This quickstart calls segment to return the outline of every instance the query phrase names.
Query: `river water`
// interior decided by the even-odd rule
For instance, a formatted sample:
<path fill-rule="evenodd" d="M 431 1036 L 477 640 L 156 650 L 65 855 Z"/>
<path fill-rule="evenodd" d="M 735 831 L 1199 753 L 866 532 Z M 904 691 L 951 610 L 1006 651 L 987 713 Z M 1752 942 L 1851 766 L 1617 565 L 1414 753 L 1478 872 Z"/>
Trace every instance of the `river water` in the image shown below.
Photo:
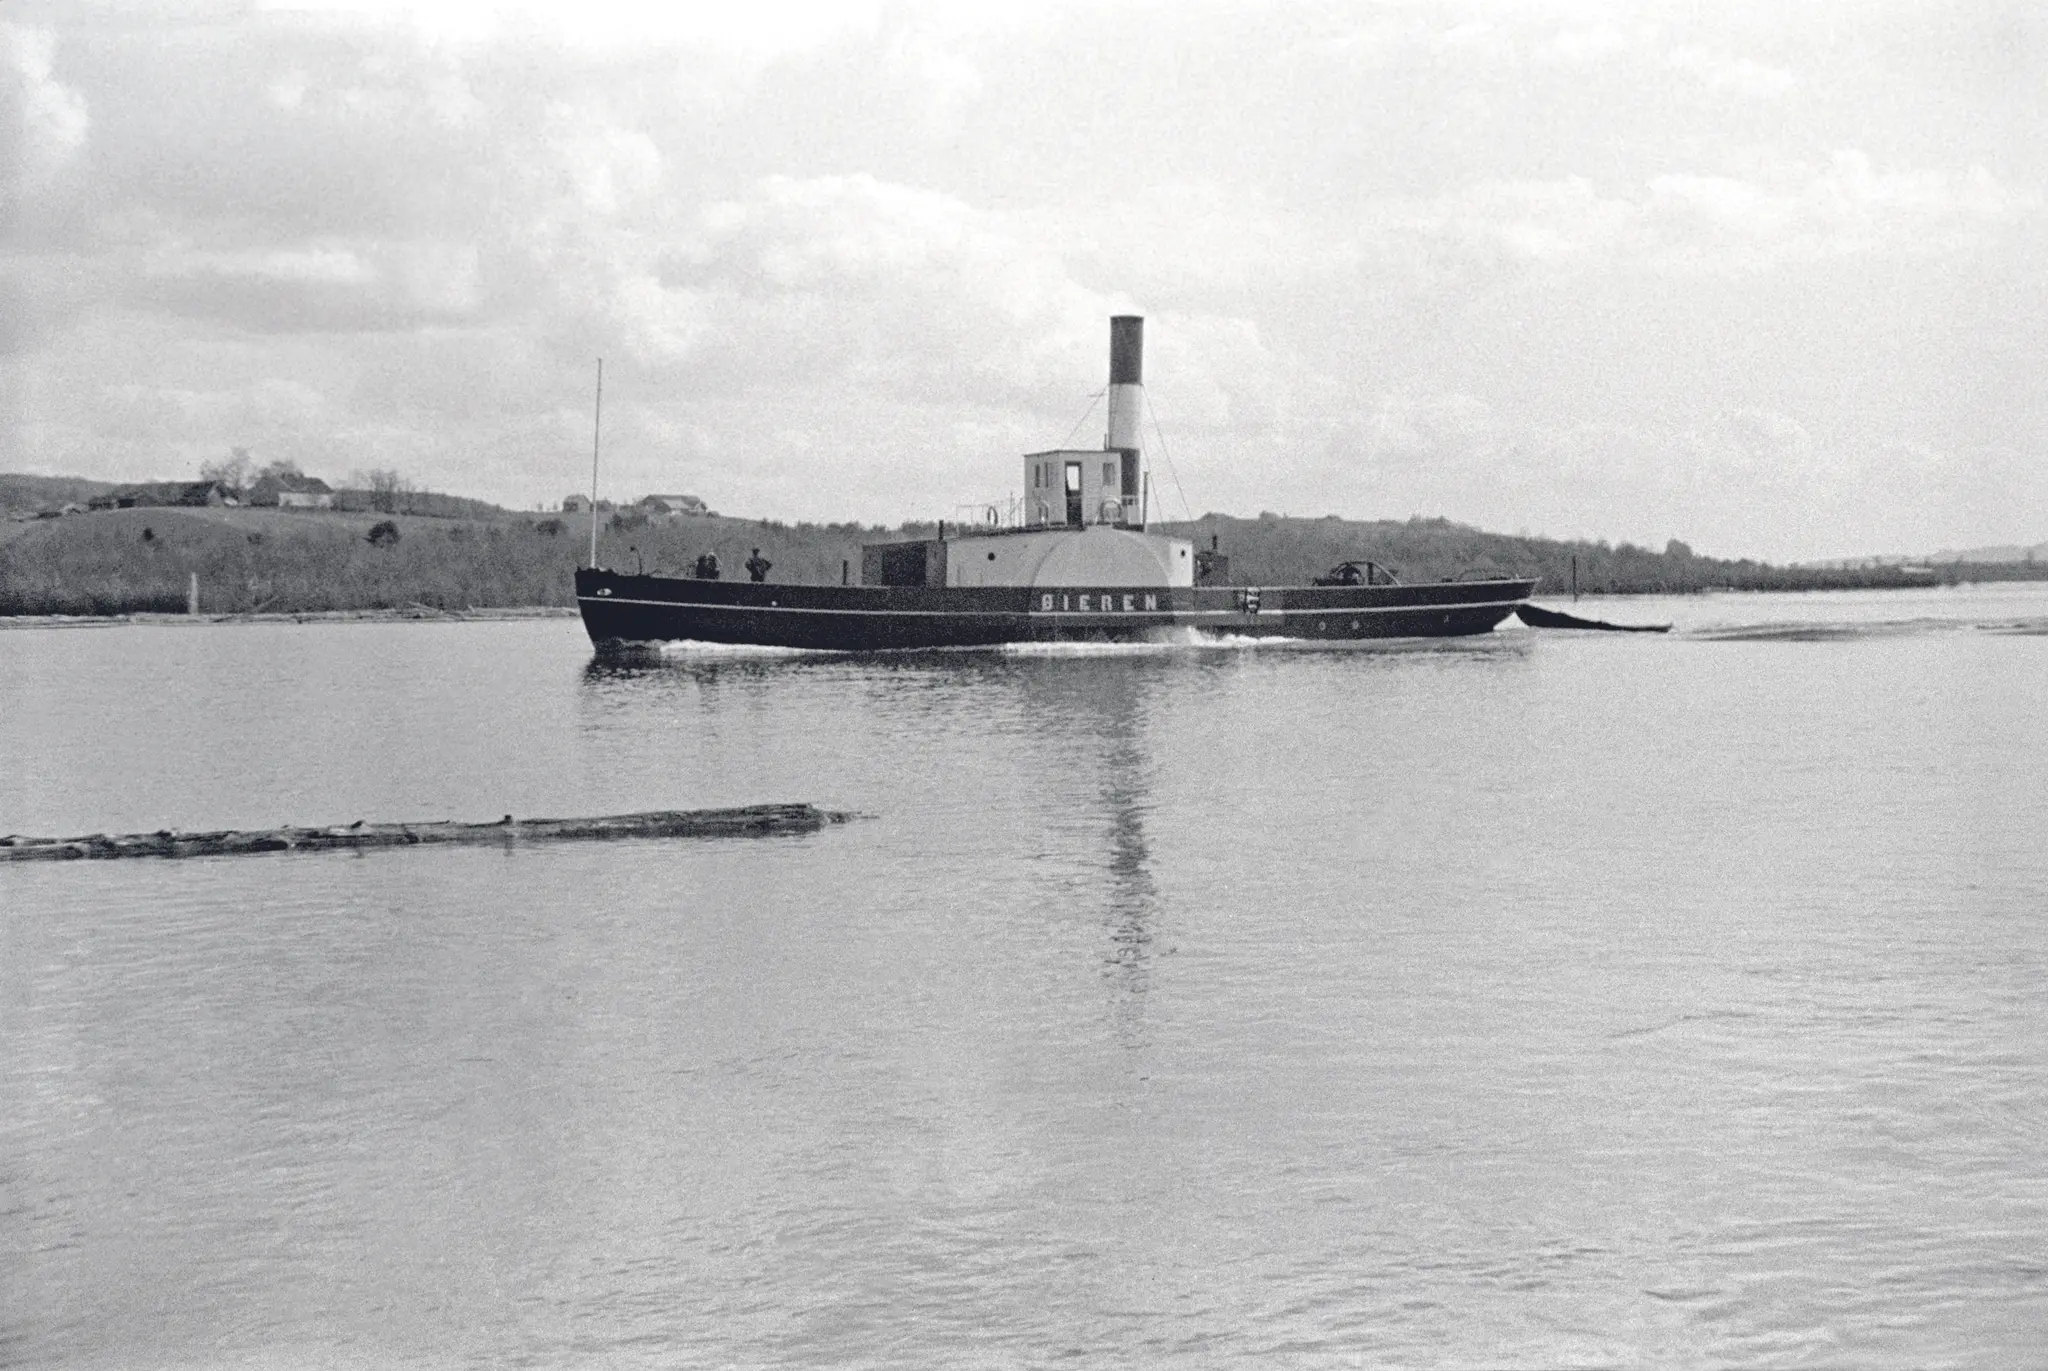
<path fill-rule="evenodd" d="M 848 657 L 686 649 L 637 665 L 598 665 L 574 621 L 121 626 L 0 632 L 0 831 L 44 834 L 407 818 L 481 819 L 803 799 L 871 816 L 807 837 L 0 866 L 0 1365 L 34 1367 L 907 1366 L 1155 1363 L 1436 1366 L 2008 1366 L 2042 1363 L 2048 1307 L 2048 586 L 1580 604 L 1581 612 L 1679 623 L 1668 638 L 1502 631 L 1478 640 L 1329 650 L 1235 644 Z"/>

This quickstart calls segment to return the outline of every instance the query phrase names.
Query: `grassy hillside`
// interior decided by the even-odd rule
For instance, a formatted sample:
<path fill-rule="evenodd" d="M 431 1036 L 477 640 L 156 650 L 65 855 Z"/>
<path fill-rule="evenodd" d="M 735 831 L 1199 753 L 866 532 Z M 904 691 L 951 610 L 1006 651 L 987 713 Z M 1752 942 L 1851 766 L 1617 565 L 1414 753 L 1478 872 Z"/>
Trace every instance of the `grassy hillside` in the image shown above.
<path fill-rule="evenodd" d="M 85 504 L 95 495 L 116 488 L 113 483 L 70 477 L 52 477 L 0 472 L 0 519 L 61 507 L 67 503 Z"/>
<path fill-rule="evenodd" d="M 103 614 L 182 611 L 190 574 L 199 574 L 202 609 L 206 612 L 292 612 L 425 606 L 446 609 L 571 605 L 574 568 L 588 553 L 588 519 L 535 515 L 456 519 L 346 511 L 326 512 L 209 508 L 150 508 L 96 512 L 12 526 L 0 549 L 0 615 Z M 839 581 L 844 558 L 858 575 L 860 542 L 883 534 L 854 526 L 782 526 L 714 517 L 643 522 L 627 518 L 604 527 L 599 560 L 614 567 L 685 572 L 700 552 L 714 551 L 731 577 L 756 546 L 774 563 L 776 580 Z M 387 521 L 399 531 L 395 541 L 371 543 L 370 530 Z"/>

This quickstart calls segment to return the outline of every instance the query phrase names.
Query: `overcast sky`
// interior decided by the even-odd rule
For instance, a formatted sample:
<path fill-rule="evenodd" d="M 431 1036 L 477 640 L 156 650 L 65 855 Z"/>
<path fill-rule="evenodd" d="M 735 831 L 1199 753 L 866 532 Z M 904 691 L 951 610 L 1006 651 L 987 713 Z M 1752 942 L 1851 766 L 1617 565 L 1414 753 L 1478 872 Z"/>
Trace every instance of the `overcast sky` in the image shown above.
<path fill-rule="evenodd" d="M 1109 314 L 1146 315 L 1150 453 L 1168 512 L 1436 515 L 1491 528 L 1787 559 L 2048 538 L 2048 21 L 2040 4 L 1139 4 L 653 6 L 5 0 L 0 17 L 0 469 L 124 479 L 185 476 L 237 445 L 329 477 L 394 466 L 422 485 L 528 507 L 588 486 L 594 358 L 605 358 L 605 493 L 692 492 L 734 515 L 900 522 L 1015 493 L 1024 450 L 1100 442 Z"/>

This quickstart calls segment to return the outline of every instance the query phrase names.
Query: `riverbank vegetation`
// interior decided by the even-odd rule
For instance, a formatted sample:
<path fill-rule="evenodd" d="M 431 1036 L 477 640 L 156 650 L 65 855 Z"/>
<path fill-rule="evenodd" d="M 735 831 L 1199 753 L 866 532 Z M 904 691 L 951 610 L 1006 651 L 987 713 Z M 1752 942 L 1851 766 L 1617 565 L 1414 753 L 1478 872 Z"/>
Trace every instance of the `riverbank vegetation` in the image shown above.
<path fill-rule="evenodd" d="M 1539 596 L 1569 593 L 1574 584 L 1585 594 L 1692 593 L 1711 590 L 1771 591 L 1910 587 L 1973 581 L 2048 579 L 2048 565 L 2027 562 L 1894 565 L 1841 568 L 1800 567 L 1703 556 L 1676 539 L 1659 551 L 1630 544 L 1499 535 L 1436 518 L 1372 521 L 1263 515 L 1250 520 L 1211 513 L 1192 523 L 1154 525 L 1157 530 L 1195 539 L 1198 547 L 1216 546 L 1230 557 L 1231 580 L 1264 585 L 1299 583 L 1345 560 L 1371 559 L 1411 583 L 1492 574 L 1537 576 Z"/>
<path fill-rule="evenodd" d="M 447 611 L 573 605 L 573 569 L 589 555 L 589 515 L 517 513 L 471 501 L 409 493 L 400 513 L 371 508 L 320 510 L 183 506 L 100 510 L 0 524 L 0 615 L 105 615 L 183 611 L 196 574 L 203 613 L 301 613 L 422 608 Z M 1495 535 L 1440 519 L 1367 521 L 1209 515 L 1191 523 L 1153 526 L 1228 554 L 1233 581 L 1266 585 L 1300 583 L 1344 560 L 1370 558 L 1412 582 L 1490 574 L 1537 575 L 1540 595 L 1569 593 L 1575 558 L 1578 589 L 1591 593 L 1862 588 L 2048 576 L 2048 567 L 2021 562 L 1822 570 L 1702 557 L 1676 541 L 1657 551 L 1628 545 Z M 754 548 L 773 564 L 772 580 L 824 584 L 858 577 L 862 542 L 933 535 L 934 525 L 787 524 L 712 516 L 664 518 L 630 510 L 602 515 L 598 561 L 612 568 L 684 575 L 704 552 L 716 555 L 727 577 L 737 577 Z"/>

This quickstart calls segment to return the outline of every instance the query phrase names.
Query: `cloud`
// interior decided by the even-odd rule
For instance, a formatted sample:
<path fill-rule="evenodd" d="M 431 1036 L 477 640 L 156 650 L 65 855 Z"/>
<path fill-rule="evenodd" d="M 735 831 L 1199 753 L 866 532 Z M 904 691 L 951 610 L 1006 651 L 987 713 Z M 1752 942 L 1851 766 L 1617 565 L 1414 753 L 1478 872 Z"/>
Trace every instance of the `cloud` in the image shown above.
<path fill-rule="evenodd" d="M 1075 271 L 1116 282 L 1135 299 L 1172 299 L 1207 310 L 1242 309 L 1277 292 L 1349 277 L 1360 263 L 1352 225 L 1336 223 L 1254 188 L 1234 187 L 1217 180 L 1161 180 L 1103 204 L 1042 206 L 1014 216 L 1021 233 L 1038 242 L 1053 244 Z"/>
<path fill-rule="evenodd" d="M 434 243 L 374 243 L 362 242 L 236 251 L 171 250 L 148 253 L 129 298 L 137 304 L 189 317 L 215 319 L 264 332 L 318 332 L 397 329 L 425 323 L 462 321 L 475 313 L 479 303 L 478 259 L 474 248 Z"/>
<path fill-rule="evenodd" d="M 886 61 L 888 69 L 927 92 L 929 118 L 939 125 L 959 116 L 962 107 L 983 93 L 985 82 L 979 66 L 956 46 L 928 29 L 920 28 L 902 32 L 889 39 Z"/>
<path fill-rule="evenodd" d="M 260 0 L 259 13 L 311 18 L 339 27 L 372 28 L 408 34 L 431 44 L 485 45 L 511 39 L 542 37 L 550 44 L 601 54 L 656 45 L 680 45 L 711 50 L 756 66 L 792 53 L 814 50 L 847 33 L 874 30 L 883 7 L 860 0 L 753 0 L 746 4 L 681 3 L 654 7 L 636 0 L 579 0 L 571 5 L 542 0 Z"/>
<path fill-rule="evenodd" d="M 1040 391 L 1051 370 L 1064 370 L 1081 331 L 1109 312 L 1109 300 L 1072 282 L 1056 256 L 955 197 L 857 175 L 808 178 L 768 176 L 737 197 L 705 206 L 690 234 L 658 259 L 658 293 L 621 306 L 645 325 L 665 315 L 695 321 L 678 336 L 688 340 L 717 337 L 716 355 L 701 360 L 733 384 L 784 385 L 835 377 L 883 388 L 906 399 L 943 397 L 977 403 L 1007 403 Z"/>
<path fill-rule="evenodd" d="M 1036 408 L 1053 395 L 1068 403 L 1076 378 L 1091 390 L 1102 384 L 1107 316 L 1121 312 L 1147 313 L 1155 320 L 1154 371 L 1170 380 L 1175 406 L 1187 422 L 1228 427 L 1271 412 L 1277 361 L 1261 343 L 1255 323 L 1226 311 L 1162 308 L 1135 294 L 1091 288 L 1072 272 L 1056 235 L 1043 222 L 980 210 L 955 197 L 863 177 L 766 178 L 742 197 L 707 207 L 696 233 L 663 260 L 663 285 L 697 312 L 700 338 L 716 339 L 715 355 L 696 361 L 764 385 L 841 378 L 909 402 Z"/>
<path fill-rule="evenodd" d="M 1879 171 L 1865 152 L 1840 151 L 1803 183 L 1759 183 L 1720 177 L 1666 176 L 1653 179 L 1641 211 L 1657 241 L 1656 252 L 1667 265 L 1738 269 L 1861 254 L 1938 255 L 1967 249 L 2039 210 L 2039 195 L 2007 189 L 1981 165 L 1959 174 L 1930 170 Z"/>
<path fill-rule="evenodd" d="M 55 39 L 49 30 L 0 21 L 0 179 L 0 219 L 11 219 L 25 197 L 46 191 L 85 146 L 91 126 L 87 102 L 77 90 L 53 78 Z"/>
<path fill-rule="evenodd" d="M 1455 69 L 1487 68 L 1518 63 L 1525 56 L 1524 38 L 1509 21 L 1514 16 L 1502 15 L 1503 23 L 1485 17 L 1462 17 L 1443 7 L 1422 6 L 1411 10 L 1374 13 L 1369 19 L 1355 19 L 1340 9 L 1332 32 L 1323 34 L 1317 46 L 1348 61 L 1382 68 L 1416 62 Z"/>
<path fill-rule="evenodd" d="M 1696 46 L 1684 45 L 1673 49 L 1666 57 L 1668 67 L 1694 77 L 1711 89 L 1757 99 L 1770 99 L 1784 95 L 1797 85 L 1797 79 L 1791 71 L 1745 57 L 1734 58 Z"/>
<path fill-rule="evenodd" d="M 1879 527 L 1883 463 L 1924 508 L 1963 508 L 1938 488 L 1993 489 L 1972 466 L 1995 443 L 2031 454 L 2047 423 L 2022 359 L 2039 353 L 2043 155 L 2024 139 L 2034 90 L 1902 63 L 1895 35 L 1836 16 L 1853 41 L 1830 49 L 1816 19 L 1458 1 L 1346 8 L 1055 6 L 988 14 L 952 5 L 571 6 L 418 0 L 110 10 L 73 28 L 44 0 L 16 0 L 0 33 L 0 187 L 19 210 L 0 249 L 0 443 L 83 474 L 173 475 L 164 463 L 238 444 L 326 469 L 404 464 L 417 479 L 525 504 L 587 466 L 590 367 L 605 357 L 607 468 L 623 486 L 701 488 L 719 507 L 784 517 L 927 514 L 1015 481 L 1016 453 L 1064 440 L 1103 383 L 1105 316 L 1128 310 L 1148 317 L 1148 390 L 1196 506 L 1443 513 L 1496 525 L 1797 550 L 1796 508 Z M 1837 486 L 1871 506 L 1842 514 Z"/>
<path fill-rule="evenodd" d="M 1912 442 L 1863 447 L 1822 438 L 1805 417 L 1762 407 L 1729 408 L 1689 423 L 1645 419 L 1551 423 L 1509 413 L 1483 397 L 1457 392 L 1388 391 L 1349 415 L 1334 416 L 1319 445 L 1317 461 L 1286 487 L 1265 491 L 1265 504 L 1298 512 L 1371 511 L 1383 517 L 1444 512 L 1480 526 L 1659 546 L 1674 536 L 1715 555 L 1792 559 L 1829 550 L 1934 548 L 1959 529 L 1991 526 L 1994 506 L 1985 496 L 1999 482 L 2025 500 L 2048 497 L 2048 476 L 1986 454 L 1970 454 Z"/>
<path fill-rule="evenodd" d="M 1879 171 L 1865 152 L 1837 151 L 1823 167 L 1786 167 L 1773 177 L 1754 179 L 1713 174 L 1673 173 L 1654 176 L 1632 193 L 1604 193 L 1588 178 L 1483 182 L 1435 200 L 1396 206 L 1377 227 L 1383 251 L 1417 240 L 1474 265 L 1632 267 L 1663 273 L 1743 274 L 1796 263 L 1859 255 L 1930 256 L 1969 250 L 2039 212 L 2040 195 L 2007 187 L 1980 165 L 1958 174 L 1934 170 Z"/>
<path fill-rule="evenodd" d="M 0 271 L 0 359 L 28 353 L 40 343 L 42 332 L 36 306 L 25 273 L 18 270 Z"/>
<path fill-rule="evenodd" d="M 1597 25 L 1590 27 L 1562 29 L 1537 44 L 1532 53 L 1534 61 L 1569 66 L 1593 65 L 1630 50 L 1633 44 L 1629 35 L 1611 25 Z"/>
<path fill-rule="evenodd" d="M 1629 248 L 1639 236 L 1640 209 L 1625 199 L 1601 195 L 1587 177 L 1572 176 L 1550 181 L 1493 181 L 1480 183 L 1436 200 L 1395 207 L 1386 227 L 1477 262 L 1535 263 L 1558 262 L 1595 255 L 1608 256 Z"/>
<path fill-rule="evenodd" d="M 1384 471 L 1411 470 L 1427 467 L 1440 474 L 1453 466 L 1464 471 L 1484 464 L 1497 452 L 1503 437 L 1503 422 L 1488 401 L 1459 391 L 1420 395 L 1399 390 L 1382 395 L 1369 407 L 1358 435 L 1363 459 Z"/>
<path fill-rule="evenodd" d="M 206 445 L 225 417 L 239 420 L 253 416 L 266 422 L 295 422 L 324 415 L 328 407 L 322 394 L 309 386 L 270 378 L 252 387 L 202 389 L 135 382 L 108 385 L 98 395 L 113 429 L 179 443 L 194 442 Z"/>

